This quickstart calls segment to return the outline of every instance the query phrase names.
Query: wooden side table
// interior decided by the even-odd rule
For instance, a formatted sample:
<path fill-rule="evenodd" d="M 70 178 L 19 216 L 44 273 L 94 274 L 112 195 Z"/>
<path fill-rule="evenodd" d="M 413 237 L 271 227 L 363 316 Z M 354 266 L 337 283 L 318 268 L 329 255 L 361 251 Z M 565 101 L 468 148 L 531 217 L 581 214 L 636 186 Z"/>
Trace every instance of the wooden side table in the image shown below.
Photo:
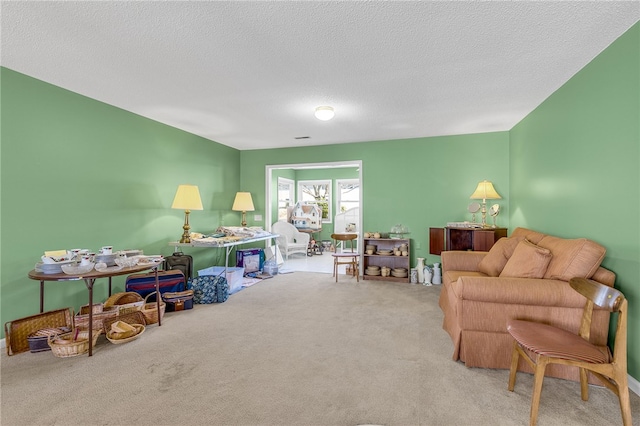
<path fill-rule="evenodd" d="M 489 251 L 498 239 L 502 238 L 507 236 L 507 228 L 468 228 L 447 227 L 443 228 L 429 228 L 430 244 L 430 254 L 440 255 L 442 251 L 449 250 Z"/>

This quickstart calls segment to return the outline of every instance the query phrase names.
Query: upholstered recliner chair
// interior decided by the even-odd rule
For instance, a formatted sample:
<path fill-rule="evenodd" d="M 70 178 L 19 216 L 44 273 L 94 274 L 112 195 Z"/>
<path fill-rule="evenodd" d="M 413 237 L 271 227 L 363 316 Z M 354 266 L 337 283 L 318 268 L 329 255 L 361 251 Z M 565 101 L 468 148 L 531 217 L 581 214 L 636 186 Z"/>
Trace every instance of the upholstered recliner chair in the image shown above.
<path fill-rule="evenodd" d="M 284 253 L 286 259 L 288 259 L 289 255 L 295 253 L 302 253 L 306 255 L 310 240 L 310 235 L 299 231 L 294 225 L 284 221 L 278 221 L 272 225 L 272 232 L 279 235 L 277 239 L 280 250 Z"/>

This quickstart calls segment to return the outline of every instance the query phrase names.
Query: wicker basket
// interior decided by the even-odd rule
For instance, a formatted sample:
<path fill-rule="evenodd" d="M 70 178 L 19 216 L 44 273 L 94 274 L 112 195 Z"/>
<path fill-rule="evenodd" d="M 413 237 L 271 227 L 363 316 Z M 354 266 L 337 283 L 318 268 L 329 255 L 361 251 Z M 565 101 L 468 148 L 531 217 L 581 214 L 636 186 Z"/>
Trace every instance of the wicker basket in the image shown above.
<path fill-rule="evenodd" d="M 92 310 L 94 314 L 98 313 L 102 313 L 104 310 L 104 305 L 101 303 L 97 304 L 93 304 L 93 308 Z M 89 305 L 82 305 L 80 309 L 79 314 L 84 315 L 89 313 Z"/>
<path fill-rule="evenodd" d="M 121 344 L 129 342 L 137 339 L 145 330 L 145 326 L 141 324 L 132 324 L 135 328 L 135 333 L 126 337 L 118 337 L 118 334 L 111 331 L 107 332 L 106 336 L 109 341 L 114 344 Z"/>
<path fill-rule="evenodd" d="M 105 302 L 104 306 L 109 308 L 116 307 L 118 310 L 119 314 L 124 314 L 132 312 L 139 311 L 144 303 L 144 299 L 137 293 L 133 292 L 122 292 L 111 295 Z"/>
<path fill-rule="evenodd" d="M 164 315 L 166 308 L 166 303 L 160 297 L 160 312 L 158 315 L 157 303 L 156 301 L 152 302 L 147 302 L 147 299 L 152 295 L 156 294 L 156 292 L 152 292 L 145 297 L 143 307 L 142 305 L 141 311 L 145 318 L 146 324 L 154 324 L 159 322 L 159 321 Z"/>
<path fill-rule="evenodd" d="M 118 307 L 107 307 L 105 306 L 102 312 L 94 313 L 93 314 L 92 318 L 93 322 L 93 330 L 102 330 L 104 321 L 109 319 L 116 318 L 118 315 L 119 311 Z M 74 317 L 74 327 L 84 330 L 88 330 L 89 326 L 89 319 L 88 308 L 86 314 L 79 314 Z M 95 304 L 94 306 L 94 312 L 95 312 Z"/>
<path fill-rule="evenodd" d="M 28 336 L 37 331 L 44 328 L 66 327 L 73 328 L 73 311 L 70 307 L 62 309 L 46 312 L 15 320 L 5 323 L 6 351 L 9 356 L 30 350 Z"/>
<path fill-rule="evenodd" d="M 57 336 L 50 336 L 48 342 L 49 345 L 54 356 L 62 358 L 77 356 L 88 352 L 89 346 L 88 331 L 82 331 L 76 330 L 76 331 Z M 102 330 L 93 330 L 93 344 L 94 348 Z"/>
<path fill-rule="evenodd" d="M 55 336 L 67 333 L 72 330 L 68 327 L 58 327 L 56 328 L 45 328 L 38 331 L 29 335 L 27 339 L 29 343 L 30 352 L 34 353 L 44 351 L 49 351 L 50 349 L 48 342 L 50 336 Z"/>
<path fill-rule="evenodd" d="M 121 314 L 114 318 L 111 318 L 104 321 L 103 326 L 104 332 L 107 333 L 111 330 L 111 326 L 114 322 L 118 321 L 122 321 L 132 325 L 135 324 L 139 324 L 146 325 L 145 317 L 141 311 L 136 311 L 128 313 L 124 314 Z"/>

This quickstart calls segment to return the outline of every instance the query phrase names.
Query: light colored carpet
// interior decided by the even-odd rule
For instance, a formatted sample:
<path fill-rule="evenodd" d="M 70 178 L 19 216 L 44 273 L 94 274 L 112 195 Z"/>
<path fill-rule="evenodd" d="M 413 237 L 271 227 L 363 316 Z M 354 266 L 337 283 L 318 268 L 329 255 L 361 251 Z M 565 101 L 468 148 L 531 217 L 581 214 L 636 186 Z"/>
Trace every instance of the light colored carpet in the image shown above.
<path fill-rule="evenodd" d="M 394 425 L 528 425 L 532 381 L 530 375 L 519 373 L 515 393 L 507 392 L 508 370 L 471 369 L 451 360 L 452 346 L 448 336 L 441 328 L 442 315 L 437 305 L 440 288 L 372 281 L 361 281 L 342 275 L 336 284 L 330 274 L 299 272 L 277 276 L 232 295 L 224 304 L 198 305 L 192 310 L 165 315 L 162 328 L 152 324 L 140 339 L 123 345 L 113 345 L 101 336 L 93 357 L 56 358 L 49 352 L 1 357 L 1 425 L 350 425 L 369 424 Z M 622 424 L 617 398 L 606 389 L 591 387 L 589 402 L 581 402 L 578 383 L 546 378 L 538 425 L 599 425 Z M 633 421 L 640 422 L 640 396 L 632 395 Z"/>

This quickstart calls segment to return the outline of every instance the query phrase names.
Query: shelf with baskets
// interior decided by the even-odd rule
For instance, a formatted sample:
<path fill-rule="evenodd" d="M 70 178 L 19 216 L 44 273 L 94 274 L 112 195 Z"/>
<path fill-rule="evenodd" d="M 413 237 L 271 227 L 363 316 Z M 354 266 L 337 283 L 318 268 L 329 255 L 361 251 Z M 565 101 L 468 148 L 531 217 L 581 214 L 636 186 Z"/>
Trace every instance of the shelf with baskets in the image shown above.
<path fill-rule="evenodd" d="M 390 238 L 364 238 L 363 267 L 363 279 L 368 280 L 373 280 L 390 281 L 408 283 L 410 282 L 410 239 Z M 389 268 L 389 276 L 383 276 L 382 268 Z"/>

